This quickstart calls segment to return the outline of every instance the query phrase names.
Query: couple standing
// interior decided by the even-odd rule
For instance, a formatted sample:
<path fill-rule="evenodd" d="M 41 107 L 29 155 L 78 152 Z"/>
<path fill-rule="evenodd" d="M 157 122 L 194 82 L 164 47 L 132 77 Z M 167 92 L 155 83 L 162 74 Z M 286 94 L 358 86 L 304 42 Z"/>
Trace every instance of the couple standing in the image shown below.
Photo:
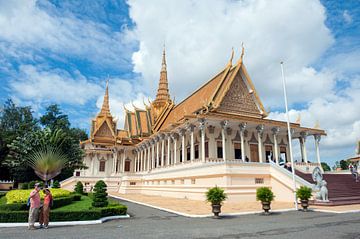
<path fill-rule="evenodd" d="M 44 202 L 42 206 L 41 204 L 40 193 L 41 188 L 39 183 L 36 183 L 35 186 L 34 190 L 30 193 L 30 198 L 29 196 L 30 201 L 29 218 L 28 220 L 29 224 L 28 230 L 33 230 L 37 228 L 34 225 L 38 218 L 39 218 L 40 228 L 44 227 L 46 230 L 48 227 L 49 219 L 50 207 L 52 203 L 52 197 L 51 193 L 49 189 L 44 189 L 43 192 L 45 194 L 44 198 Z"/>

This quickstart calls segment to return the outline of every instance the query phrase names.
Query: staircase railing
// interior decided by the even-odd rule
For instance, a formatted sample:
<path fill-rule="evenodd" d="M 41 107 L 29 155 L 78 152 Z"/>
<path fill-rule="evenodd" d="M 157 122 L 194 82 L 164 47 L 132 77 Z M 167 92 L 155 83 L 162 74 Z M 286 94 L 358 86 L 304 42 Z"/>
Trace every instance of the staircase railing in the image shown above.
<path fill-rule="evenodd" d="M 284 174 L 292 179 L 292 172 L 278 165 L 270 160 L 270 163 L 271 167 L 272 167 Z M 296 182 L 308 187 L 312 188 L 313 186 L 313 184 L 309 183 L 309 182 L 302 178 L 297 175 L 295 175 L 295 178 Z"/>

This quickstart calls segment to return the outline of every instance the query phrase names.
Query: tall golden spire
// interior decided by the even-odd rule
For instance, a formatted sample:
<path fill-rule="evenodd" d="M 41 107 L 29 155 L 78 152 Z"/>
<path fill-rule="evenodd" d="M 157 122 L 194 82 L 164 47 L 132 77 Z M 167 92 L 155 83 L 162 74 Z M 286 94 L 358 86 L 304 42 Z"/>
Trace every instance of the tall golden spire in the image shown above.
<path fill-rule="evenodd" d="M 165 44 L 164 46 L 162 58 L 162 65 L 160 75 L 159 85 L 158 88 L 156 98 L 154 101 L 154 104 L 159 104 L 157 105 L 162 106 L 164 105 L 168 102 L 171 102 L 171 98 L 170 98 L 168 86 L 167 71 L 166 59 L 165 48 Z"/>
<path fill-rule="evenodd" d="M 101 110 L 99 114 L 102 115 L 111 115 L 110 113 L 109 100 L 108 83 L 108 79 L 106 82 L 106 86 L 105 93 L 102 106 Z"/>

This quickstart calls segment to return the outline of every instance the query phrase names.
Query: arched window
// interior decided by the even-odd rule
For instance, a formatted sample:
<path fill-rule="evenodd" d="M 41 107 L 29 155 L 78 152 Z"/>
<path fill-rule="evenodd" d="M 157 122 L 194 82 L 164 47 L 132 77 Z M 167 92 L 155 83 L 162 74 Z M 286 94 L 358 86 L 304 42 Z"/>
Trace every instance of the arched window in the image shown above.
<path fill-rule="evenodd" d="M 99 172 L 105 172 L 106 161 L 105 160 L 101 160 L 99 163 Z"/>

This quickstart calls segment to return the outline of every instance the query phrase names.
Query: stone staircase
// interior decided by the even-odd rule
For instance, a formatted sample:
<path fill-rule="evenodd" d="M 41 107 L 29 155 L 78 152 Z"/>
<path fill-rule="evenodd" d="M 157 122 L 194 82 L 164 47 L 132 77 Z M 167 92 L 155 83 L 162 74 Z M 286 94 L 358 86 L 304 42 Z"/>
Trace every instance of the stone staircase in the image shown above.
<path fill-rule="evenodd" d="M 360 182 L 355 182 L 355 180 L 351 174 L 338 174 L 324 173 L 323 176 L 327 183 L 329 194 L 329 203 L 325 203 L 313 202 L 311 203 L 318 205 L 323 205 L 332 206 L 341 205 L 360 204 Z M 312 175 L 307 173 L 303 173 L 296 170 L 296 174 L 304 179 L 309 182 L 313 184 Z"/>

